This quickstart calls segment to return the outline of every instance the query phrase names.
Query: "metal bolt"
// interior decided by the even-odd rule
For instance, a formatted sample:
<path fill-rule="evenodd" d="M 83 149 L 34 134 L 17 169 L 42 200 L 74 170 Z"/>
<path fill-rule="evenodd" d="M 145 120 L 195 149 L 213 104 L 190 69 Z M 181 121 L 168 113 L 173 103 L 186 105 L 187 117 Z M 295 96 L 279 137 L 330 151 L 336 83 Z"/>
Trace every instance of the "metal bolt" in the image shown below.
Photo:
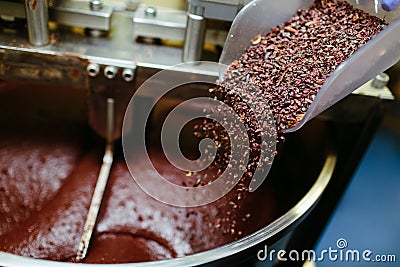
<path fill-rule="evenodd" d="M 384 88 L 388 83 L 390 79 L 390 78 L 387 74 L 383 73 L 381 73 L 374 78 L 372 82 L 372 86 L 375 88 L 380 89 Z"/>
<path fill-rule="evenodd" d="M 157 11 L 155 7 L 147 7 L 144 12 L 145 12 L 146 17 L 147 16 L 150 16 L 155 17 L 157 15 Z"/>
<path fill-rule="evenodd" d="M 87 74 L 91 77 L 95 77 L 99 74 L 100 70 L 100 68 L 98 64 L 92 63 L 88 65 L 86 71 L 87 69 Z"/>
<path fill-rule="evenodd" d="M 116 67 L 112 66 L 107 66 L 104 70 L 104 76 L 109 79 L 113 79 L 116 75 L 118 70 L 117 69 Z"/>
<path fill-rule="evenodd" d="M 91 0 L 90 2 L 90 6 L 91 10 L 96 11 L 98 11 L 102 9 L 103 5 L 102 0 Z"/>
<path fill-rule="evenodd" d="M 129 69 L 127 68 L 123 70 L 122 75 L 123 79 L 127 82 L 131 82 L 134 78 L 134 71 L 133 69 Z"/>

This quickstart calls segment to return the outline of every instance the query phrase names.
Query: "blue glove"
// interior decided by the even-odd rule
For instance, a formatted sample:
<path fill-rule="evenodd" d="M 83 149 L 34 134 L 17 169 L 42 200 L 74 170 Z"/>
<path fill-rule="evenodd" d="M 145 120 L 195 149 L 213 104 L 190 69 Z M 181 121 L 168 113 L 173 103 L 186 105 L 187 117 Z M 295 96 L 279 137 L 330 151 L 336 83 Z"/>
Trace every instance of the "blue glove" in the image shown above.
<path fill-rule="evenodd" d="M 392 11 L 397 8 L 400 4 L 400 0 L 382 0 L 381 3 L 382 8 L 386 11 Z"/>

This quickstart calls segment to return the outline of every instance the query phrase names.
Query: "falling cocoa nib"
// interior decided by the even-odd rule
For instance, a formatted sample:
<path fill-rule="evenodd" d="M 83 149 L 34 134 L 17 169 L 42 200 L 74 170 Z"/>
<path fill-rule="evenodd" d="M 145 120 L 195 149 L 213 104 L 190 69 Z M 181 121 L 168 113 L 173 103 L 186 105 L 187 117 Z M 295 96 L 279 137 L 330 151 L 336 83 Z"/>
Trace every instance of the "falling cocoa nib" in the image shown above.
<path fill-rule="evenodd" d="M 345 1 L 333 0 L 316 1 L 308 10 L 300 10 L 288 21 L 274 28 L 264 36 L 258 35 L 249 41 L 249 47 L 245 53 L 229 67 L 224 80 L 214 91 L 225 103 L 232 104 L 232 97 L 228 97 L 228 92 L 232 91 L 241 97 L 245 86 L 249 82 L 255 83 L 261 92 L 254 92 L 254 95 L 263 95 L 263 98 L 256 97 L 242 100 L 247 103 L 251 101 L 254 106 L 264 106 L 268 104 L 274 115 L 276 125 L 278 132 L 282 132 L 286 129 L 294 126 L 301 120 L 327 78 L 336 68 L 341 63 L 383 29 L 388 23 L 359 9 L 355 9 Z M 254 105 L 254 102 L 261 100 L 266 102 Z"/>
<path fill-rule="evenodd" d="M 241 57 L 233 62 L 226 72 L 224 79 L 218 86 L 209 90 L 213 96 L 233 108 L 246 128 L 250 143 L 250 156 L 248 166 L 238 166 L 246 170 L 236 187 L 237 199 L 236 205 L 240 206 L 247 195 L 249 182 L 252 178 L 255 170 L 260 167 L 259 158 L 262 147 L 261 136 L 270 136 L 276 132 L 262 132 L 257 118 L 268 107 L 272 111 L 278 133 L 294 126 L 302 119 L 322 86 L 331 73 L 345 60 L 386 26 L 386 22 L 359 9 L 355 9 L 345 1 L 334 0 L 316 1 L 306 10 L 300 10 L 288 21 L 271 29 L 265 36 L 257 35 L 249 41 L 249 47 Z M 218 141 L 219 147 L 223 153 L 217 155 L 215 163 L 221 171 L 227 166 L 231 158 L 229 152 L 231 148 L 226 132 L 220 124 L 208 119 L 204 119 L 203 124 L 195 129 L 196 136 L 200 138 L 208 138 Z M 231 224 L 227 233 L 238 235 L 242 231 Z M 221 223 L 225 224 L 232 219 L 230 214 Z M 250 214 L 246 214 L 242 221 L 250 220 Z M 260 164 L 272 164 L 266 161 Z M 281 135 L 278 141 L 284 140 Z"/>

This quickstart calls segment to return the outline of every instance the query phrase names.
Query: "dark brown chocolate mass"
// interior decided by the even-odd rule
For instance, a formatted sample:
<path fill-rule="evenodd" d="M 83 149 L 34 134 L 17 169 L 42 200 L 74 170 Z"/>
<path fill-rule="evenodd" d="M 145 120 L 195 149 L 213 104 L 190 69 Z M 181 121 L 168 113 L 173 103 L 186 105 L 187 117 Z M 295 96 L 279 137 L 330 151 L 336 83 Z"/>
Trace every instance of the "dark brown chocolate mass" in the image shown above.
<path fill-rule="evenodd" d="M 77 111 L 75 104 L 85 99 L 85 95 L 65 89 L 12 85 L 0 81 L 0 250 L 29 257 L 62 261 L 74 261 L 100 166 L 105 142 L 93 136 L 85 123 L 76 118 L 87 118 L 85 111 Z M 255 194 L 247 194 L 246 179 L 242 179 L 237 187 L 220 200 L 198 208 L 180 208 L 167 205 L 152 198 L 142 191 L 130 175 L 121 153 L 118 148 L 94 234 L 85 262 L 98 263 L 115 263 L 149 261 L 179 257 L 221 246 L 256 231 L 277 217 L 273 192 L 264 187 Z M 266 90 L 261 93 L 268 99 L 280 131 L 296 124 L 309 106 L 322 84 L 336 66 L 367 41 L 383 27 L 384 23 L 359 11 L 352 11 L 346 3 L 334 1 L 319 1 L 307 11 L 299 11 L 292 20 L 275 28 L 266 36 L 258 36 L 244 55 L 230 67 L 225 83 L 234 82 L 236 86 L 252 80 Z M 172 167 L 157 148 L 152 148 L 151 157 L 159 172 L 180 185 L 194 185 L 201 174 L 190 176 Z M 247 117 L 246 109 L 235 110 Z M 143 155 L 137 155 L 139 169 Z M 235 99 L 223 96 L 227 103 Z M 142 167 L 142 174 L 147 175 L 146 167 Z"/>
<path fill-rule="evenodd" d="M 72 92 L 54 88 L 35 88 L 25 85 L 12 85 L 1 83 L 0 87 L 2 115 L 0 119 L 2 126 L 0 133 L 0 250 L 19 255 L 61 261 L 74 261 L 104 151 L 104 141 L 92 134 L 87 125 L 71 114 L 64 113 L 70 104 L 62 104 Z M 160 202 L 152 198 L 142 191 L 132 178 L 127 168 L 118 143 L 116 143 L 116 157 L 112 169 L 94 234 L 85 262 L 98 263 L 114 263 L 148 261 L 184 256 L 217 247 L 231 242 L 259 229 L 274 218 L 272 191 L 249 196 L 239 191 L 243 187 L 237 187 L 225 197 L 211 204 L 195 208 L 178 208 Z M 169 164 L 158 148 L 150 148 L 152 161 L 160 173 L 167 177 L 174 183 L 192 185 L 196 182 L 198 174 L 190 176 Z M 141 156 L 138 155 L 138 167 L 142 169 L 143 176 L 147 173 L 145 167 L 141 167 Z M 43 102 L 47 96 L 52 105 Z M 71 106 L 76 100 L 73 96 L 70 100 Z M 263 205 L 257 203 L 269 203 Z"/>
<path fill-rule="evenodd" d="M 151 198 L 139 188 L 130 175 L 123 159 L 119 158 L 114 164 L 94 236 L 85 262 L 103 263 L 149 261 L 187 255 L 223 245 L 251 232 L 262 226 L 267 218 L 272 218 L 272 211 L 269 205 L 265 205 L 261 208 L 256 205 L 247 205 L 245 196 L 239 202 L 235 191 L 217 202 L 197 208 L 179 208 L 167 205 Z M 33 172 L 24 162 L 20 162 L 20 169 L 11 171 L 7 174 L 2 173 L 2 187 L 13 188 L 24 187 L 20 190 L 9 191 L 1 190 L 2 204 L 0 211 L 6 219 L 25 216 L 17 221 L 3 222 L 3 233 L 0 240 L 0 249 L 14 254 L 61 261 L 74 259 L 99 168 L 102 150 L 96 148 L 81 152 L 79 146 L 70 145 L 69 150 L 76 152 L 71 157 L 71 162 L 65 162 L 62 157 L 55 160 L 54 151 L 61 151 L 63 143 L 59 147 L 55 145 L 46 151 L 46 157 L 54 160 L 48 172 Z M 185 174 L 171 167 L 159 153 L 152 154 L 152 159 L 163 174 L 173 178 L 176 183 L 187 179 Z M 37 142 L 32 142 L 29 147 L 25 146 L 18 149 L 22 155 L 34 150 L 46 150 Z M 36 185 L 41 188 L 54 187 L 55 180 L 59 182 L 57 187 L 46 197 L 35 191 Z M 19 195 L 30 195 L 30 202 L 38 202 L 32 211 L 19 200 Z M 39 158 L 31 158 L 32 165 L 37 166 L 33 171 L 40 170 L 49 167 Z M 37 185 L 37 181 L 33 179 L 20 180 L 19 177 L 39 177 L 41 185 Z M 257 213 L 263 215 L 258 217 L 253 214 L 252 207 L 257 208 Z M 57 176 L 58 171 L 67 176 L 62 179 Z M 5 168 L 7 161 L 1 161 L 1 169 Z M 31 137 L 27 135 L 23 142 L 29 142 Z M 265 196 L 262 201 L 269 202 L 269 196 Z M 1 153 L 11 152 L 2 148 Z M 143 175 L 147 174 L 144 168 Z M 14 153 L 13 157 L 19 156 Z M 68 168 L 69 172 L 63 170 Z"/>

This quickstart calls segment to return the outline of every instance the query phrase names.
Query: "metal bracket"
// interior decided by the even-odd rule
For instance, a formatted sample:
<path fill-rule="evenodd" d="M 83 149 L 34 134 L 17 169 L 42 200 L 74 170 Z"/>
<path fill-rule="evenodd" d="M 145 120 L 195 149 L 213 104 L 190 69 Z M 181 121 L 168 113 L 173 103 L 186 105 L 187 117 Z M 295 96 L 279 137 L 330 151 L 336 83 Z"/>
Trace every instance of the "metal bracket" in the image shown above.
<path fill-rule="evenodd" d="M 105 5 L 104 4 L 100 10 L 92 10 L 89 1 L 57 0 L 59 1 L 49 1 L 49 20 L 67 26 L 73 26 L 106 31 L 110 30 L 111 26 L 111 18 L 113 11 L 112 7 Z M 19 18 L 26 18 L 24 2 L 15 2 L 4 0 L 0 0 L 0 15 L 5 16 Z"/>

